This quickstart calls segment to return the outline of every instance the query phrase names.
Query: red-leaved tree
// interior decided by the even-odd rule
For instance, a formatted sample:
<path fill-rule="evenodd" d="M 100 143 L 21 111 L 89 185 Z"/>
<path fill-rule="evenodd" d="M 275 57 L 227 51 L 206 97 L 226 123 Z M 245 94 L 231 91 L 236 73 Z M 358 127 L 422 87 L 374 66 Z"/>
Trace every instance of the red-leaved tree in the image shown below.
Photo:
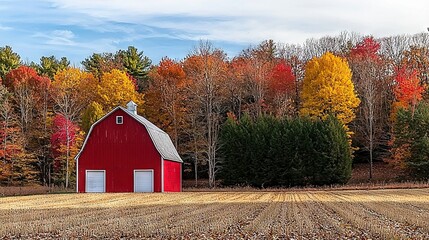
<path fill-rule="evenodd" d="M 52 152 L 54 160 L 54 171 L 56 172 L 59 179 L 66 179 L 65 186 L 68 184 L 69 179 L 71 170 L 74 169 L 73 161 L 68 161 L 68 158 L 77 154 L 78 150 L 79 144 L 82 140 L 82 134 L 78 125 L 72 122 L 62 115 L 58 113 L 54 118 L 52 128 L 51 142 Z"/>
<path fill-rule="evenodd" d="M 276 114 L 280 116 L 285 115 L 289 115 L 293 114 L 294 110 L 294 106 L 293 102 L 295 91 L 295 77 L 292 71 L 292 67 L 283 60 L 282 60 L 273 67 L 271 71 L 271 75 L 268 81 L 268 88 L 272 101 L 273 109 Z"/>
<path fill-rule="evenodd" d="M 350 56 L 355 59 L 358 58 L 363 59 L 367 59 L 376 60 L 380 59 L 378 52 L 380 48 L 380 43 L 374 40 L 375 39 L 371 36 L 372 37 L 367 37 L 363 39 L 363 41 L 357 44 L 355 48 L 351 49 Z"/>

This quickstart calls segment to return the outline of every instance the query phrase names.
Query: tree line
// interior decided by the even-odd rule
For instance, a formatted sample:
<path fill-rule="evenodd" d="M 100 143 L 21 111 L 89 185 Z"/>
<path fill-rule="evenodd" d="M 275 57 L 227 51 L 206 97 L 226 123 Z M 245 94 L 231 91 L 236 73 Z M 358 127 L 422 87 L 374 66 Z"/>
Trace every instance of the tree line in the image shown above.
<path fill-rule="evenodd" d="M 302 44 L 285 44 L 267 40 L 243 50 L 236 56 L 229 56 L 221 49 L 206 41 L 202 41 L 183 59 L 172 59 L 165 57 L 156 65 L 142 52 L 132 46 L 114 53 L 95 53 L 83 60 L 81 68 L 72 67 L 66 57 L 59 59 L 53 56 L 42 57 L 39 63 L 24 63 L 10 46 L 0 47 L 0 75 L 2 82 L 0 89 L 0 116 L 1 120 L 0 183 L 5 184 L 19 184 L 30 182 L 68 186 L 73 181 L 74 157 L 90 125 L 114 107 L 132 100 L 139 104 L 139 113 L 169 133 L 175 145 L 185 161 L 185 176 L 197 178 L 201 175 L 209 178 L 210 185 L 214 185 L 216 176 L 222 168 L 220 132 L 228 117 L 240 121 L 244 116 L 256 120 L 267 115 L 279 119 L 296 119 L 299 115 L 323 120 L 332 115 L 339 119 L 347 132 L 355 153 L 355 161 L 388 161 L 413 173 L 427 164 L 421 148 L 425 145 L 425 129 L 414 130 L 422 137 L 422 143 L 415 147 L 411 137 L 403 133 L 405 129 L 421 126 L 418 121 L 423 121 L 422 113 L 427 98 L 426 87 L 428 82 L 429 60 L 429 38 L 428 34 L 403 35 L 379 38 L 344 32 L 337 36 L 329 36 L 318 39 L 309 39 Z M 406 113 L 410 116 L 409 120 L 403 120 Z M 373 174 L 370 167 L 369 178 Z M 414 165 L 416 159 L 421 162 Z"/>

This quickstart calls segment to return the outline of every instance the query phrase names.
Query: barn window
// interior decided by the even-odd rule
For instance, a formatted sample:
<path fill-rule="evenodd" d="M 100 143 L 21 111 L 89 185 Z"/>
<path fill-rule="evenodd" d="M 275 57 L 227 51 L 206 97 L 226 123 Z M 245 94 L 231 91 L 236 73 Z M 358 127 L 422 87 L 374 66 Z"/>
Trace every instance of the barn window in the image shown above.
<path fill-rule="evenodd" d="M 123 116 L 116 116 L 116 124 L 123 124 Z"/>

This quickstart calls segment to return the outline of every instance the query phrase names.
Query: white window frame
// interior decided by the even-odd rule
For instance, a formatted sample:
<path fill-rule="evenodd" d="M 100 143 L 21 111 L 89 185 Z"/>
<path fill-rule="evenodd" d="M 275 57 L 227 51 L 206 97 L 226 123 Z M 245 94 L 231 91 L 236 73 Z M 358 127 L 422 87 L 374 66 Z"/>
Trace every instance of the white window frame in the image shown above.
<path fill-rule="evenodd" d="M 88 183 L 88 172 L 103 172 L 104 174 L 103 194 L 104 193 L 106 192 L 106 170 L 86 170 L 85 173 L 85 191 L 83 192 L 87 193 Z"/>
<path fill-rule="evenodd" d="M 154 192 L 154 170 L 152 169 L 134 169 L 133 174 L 134 172 L 133 179 L 133 192 L 136 192 L 136 172 L 151 172 L 152 174 L 152 181 L 151 192 Z"/>
<path fill-rule="evenodd" d="M 123 116 L 116 116 L 116 124 L 123 124 L 124 120 L 123 121 Z M 121 121 L 120 122 L 117 120 L 121 119 Z"/>

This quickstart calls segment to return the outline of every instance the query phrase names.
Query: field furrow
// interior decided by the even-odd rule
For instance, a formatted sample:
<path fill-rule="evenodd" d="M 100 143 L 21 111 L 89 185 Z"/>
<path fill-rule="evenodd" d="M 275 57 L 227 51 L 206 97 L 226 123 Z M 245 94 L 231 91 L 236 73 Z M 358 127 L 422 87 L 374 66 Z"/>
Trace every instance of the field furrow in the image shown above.
<path fill-rule="evenodd" d="M 429 189 L 410 189 L 405 190 L 335 191 L 238 192 L 193 192 L 157 194 L 137 194 L 127 193 L 105 194 L 68 194 L 40 195 L 17 197 L 0 197 L 0 238 L 12 239 L 57 238 L 116 238 L 199 239 L 203 238 L 224 239 L 242 238 L 247 239 L 377 239 L 429 239 Z"/>

